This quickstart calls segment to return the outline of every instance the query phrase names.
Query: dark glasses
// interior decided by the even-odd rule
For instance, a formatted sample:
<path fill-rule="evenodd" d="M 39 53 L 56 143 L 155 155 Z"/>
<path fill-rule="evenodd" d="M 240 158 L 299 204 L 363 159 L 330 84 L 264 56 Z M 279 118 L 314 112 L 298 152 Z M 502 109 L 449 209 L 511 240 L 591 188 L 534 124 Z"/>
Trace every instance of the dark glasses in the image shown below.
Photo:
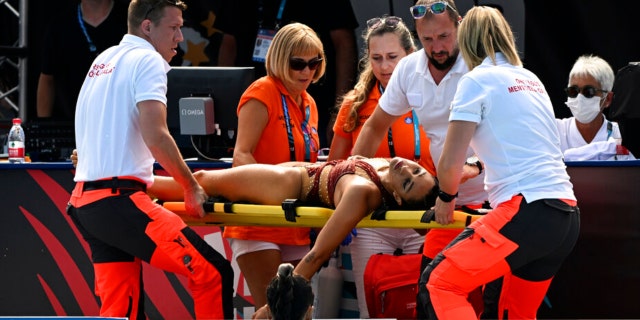
<path fill-rule="evenodd" d="M 182 7 L 184 3 L 183 1 L 179 0 L 162 0 L 157 2 L 148 9 L 144 17 L 144 20 L 148 19 L 150 13 L 152 12 L 160 6 L 163 2 L 169 5 L 178 7 Z"/>
<path fill-rule="evenodd" d="M 577 86 L 571 86 L 564 89 L 568 96 L 568 97 L 572 98 L 576 98 L 579 93 L 582 93 L 583 96 L 587 98 L 591 98 L 597 95 L 598 92 L 606 93 L 607 91 L 606 90 L 598 89 L 590 85 L 588 85 L 581 88 Z"/>
<path fill-rule="evenodd" d="M 451 5 L 446 2 L 436 2 L 429 5 L 417 5 L 410 7 L 410 11 L 414 19 L 418 19 L 422 18 L 429 12 L 436 14 L 441 14 L 445 12 L 448 6 L 453 12 L 458 13 Z"/>
<path fill-rule="evenodd" d="M 303 70 L 308 66 L 311 71 L 315 71 L 323 60 L 322 58 L 312 58 L 311 60 L 307 61 L 304 60 L 300 58 L 290 58 L 289 62 L 290 68 L 297 71 L 301 71 Z"/>
<path fill-rule="evenodd" d="M 368 29 L 373 29 L 377 28 L 383 24 L 392 28 L 396 27 L 403 20 L 399 17 L 395 16 L 387 16 L 389 17 L 384 17 L 382 18 L 378 17 L 370 19 L 366 22 L 367 24 Z"/>

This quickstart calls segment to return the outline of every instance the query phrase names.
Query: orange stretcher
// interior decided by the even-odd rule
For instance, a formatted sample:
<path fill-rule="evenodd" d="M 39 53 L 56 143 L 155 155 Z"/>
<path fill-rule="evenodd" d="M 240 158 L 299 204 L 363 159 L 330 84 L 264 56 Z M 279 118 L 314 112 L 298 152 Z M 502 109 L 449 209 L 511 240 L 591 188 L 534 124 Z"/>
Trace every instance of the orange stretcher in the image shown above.
<path fill-rule="evenodd" d="M 196 218 L 186 214 L 183 202 L 166 202 L 162 205 L 167 209 L 181 216 L 186 223 L 191 226 L 220 225 L 247 226 L 281 226 L 304 227 L 322 227 L 333 213 L 333 209 L 321 207 L 307 207 L 294 200 L 286 200 L 281 206 L 231 203 L 225 202 L 208 202 L 204 204 L 206 215 L 202 218 Z M 447 225 L 441 225 L 433 220 L 433 214 L 432 210 L 422 211 L 388 210 L 390 211 L 377 211 L 370 214 L 359 222 L 357 228 L 406 228 L 421 229 L 444 228 L 463 228 L 484 215 L 478 214 L 471 214 L 460 211 L 454 211 L 454 223 Z"/>

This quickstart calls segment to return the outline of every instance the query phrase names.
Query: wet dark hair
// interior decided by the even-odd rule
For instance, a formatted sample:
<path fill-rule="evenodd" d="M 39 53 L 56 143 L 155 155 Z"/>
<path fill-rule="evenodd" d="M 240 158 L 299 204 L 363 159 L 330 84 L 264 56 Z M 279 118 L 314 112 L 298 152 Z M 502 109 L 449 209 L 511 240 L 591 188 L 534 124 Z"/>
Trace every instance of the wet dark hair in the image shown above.
<path fill-rule="evenodd" d="M 397 206 L 397 208 L 388 208 L 388 209 L 411 210 L 428 210 L 432 208 L 435 204 L 439 191 L 439 184 L 438 179 L 434 176 L 435 183 L 432 189 L 422 198 L 418 200 L 414 201 L 405 200 L 401 206 Z"/>
<path fill-rule="evenodd" d="M 285 320 L 304 319 L 310 307 L 313 303 L 314 297 L 310 283 L 303 277 L 299 275 L 293 275 L 293 265 L 289 263 L 282 263 L 278 269 L 277 276 L 272 279 L 267 288 L 267 303 L 271 312 L 272 319 L 277 320 Z"/>

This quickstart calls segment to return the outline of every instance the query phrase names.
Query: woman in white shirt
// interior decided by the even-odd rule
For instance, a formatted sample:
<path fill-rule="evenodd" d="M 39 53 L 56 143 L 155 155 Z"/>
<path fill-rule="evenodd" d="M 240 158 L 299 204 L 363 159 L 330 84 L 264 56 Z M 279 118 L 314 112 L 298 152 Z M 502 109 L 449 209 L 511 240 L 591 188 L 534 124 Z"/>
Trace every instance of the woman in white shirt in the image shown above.
<path fill-rule="evenodd" d="M 472 224 L 435 257 L 422 274 L 420 283 L 426 282 L 427 286 L 420 286 L 419 299 L 421 306 L 430 312 L 430 318 L 449 319 L 475 319 L 476 315 L 466 296 L 471 290 L 503 276 L 503 283 L 499 305 L 499 318 L 520 319 L 535 319 L 537 311 L 555 274 L 576 243 L 579 232 L 580 219 L 575 196 L 560 151 L 560 145 L 552 104 L 544 87 L 536 75 L 523 67 L 515 46 L 514 36 L 508 23 L 496 8 L 477 6 L 468 11 L 458 30 L 458 42 L 463 57 L 470 70 L 460 80 L 452 103 L 448 129 L 442 154 L 437 167 L 440 190 L 434 210 L 437 223 L 451 224 L 468 145 L 472 147 L 486 168 L 484 182 L 493 210 Z"/>
<path fill-rule="evenodd" d="M 612 89 L 614 81 L 614 72 L 608 63 L 602 58 L 592 55 L 583 55 L 578 58 L 569 74 L 568 87 L 564 89 L 568 97 L 565 103 L 571 111 L 573 117 L 556 120 L 560 134 L 561 146 L 565 161 L 600 160 L 612 160 L 635 159 L 621 144 L 621 135 L 617 123 L 607 120 L 603 113 L 604 109 L 608 108 L 612 101 L 613 95 Z"/>

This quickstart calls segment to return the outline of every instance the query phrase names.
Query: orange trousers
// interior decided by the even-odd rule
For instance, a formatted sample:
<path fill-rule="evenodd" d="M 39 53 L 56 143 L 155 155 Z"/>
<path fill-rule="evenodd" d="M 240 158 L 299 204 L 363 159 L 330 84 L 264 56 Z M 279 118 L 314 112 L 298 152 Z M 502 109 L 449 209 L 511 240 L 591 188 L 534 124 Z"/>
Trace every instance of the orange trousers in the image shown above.
<path fill-rule="evenodd" d="M 566 257 L 571 252 L 578 238 L 580 222 L 579 211 L 574 200 L 544 199 L 527 203 L 522 196 L 518 195 L 494 209 L 483 218 L 471 224 L 428 265 L 421 277 L 421 283 L 425 280 L 427 284 L 419 288 L 419 302 L 428 313 L 429 319 L 477 319 L 476 313 L 467 299 L 469 293 L 479 287 L 503 276 L 503 282 L 498 309 L 498 319 L 534 319 L 553 277 Z"/>
<path fill-rule="evenodd" d="M 444 229 L 431 229 L 425 236 L 423 248 L 423 257 L 420 270 L 421 274 L 427 266 L 436 256 L 440 252 L 465 229 Z M 491 295 L 485 295 L 482 287 L 479 287 L 469 293 L 468 300 L 473 306 L 475 311 L 479 316 L 485 313 L 487 309 L 493 309 L 496 313 L 498 308 L 491 303 L 498 298 L 499 292 Z M 481 214 L 477 210 L 483 208 L 487 208 L 482 204 L 472 204 L 456 208 L 456 210 L 467 211 L 473 214 Z M 427 318 L 426 312 L 418 301 L 416 309 L 416 315 L 418 319 L 423 319 Z M 419 279 L 418 286 L 426 285 L 426 279 L 423 285 Z M 501 283 L 497 283 L 498 290 Z M 492 292 L 490 289 L 488 292 Z"/>
<path fill-rule="evenodd" d="M 111 189 L 84 191 L 80 181 L 73 191 L 68 208 L 68 213 L 90 246 L 95 275 L 95 292 L 101 302 L 100 317 L 127 317 L 132 320 L 145 319 L 141 283 L 141 260 L 163 270 L 186 276 L 194 302 L 194 311 L 196 319 L 233 319 L 233 270 L 228 260 L 210 246 L 183 222 L 181 218 L 152 201 L 148 195 L 142 191 L 124 190 L 117 190 L 113 194 Z"/>

